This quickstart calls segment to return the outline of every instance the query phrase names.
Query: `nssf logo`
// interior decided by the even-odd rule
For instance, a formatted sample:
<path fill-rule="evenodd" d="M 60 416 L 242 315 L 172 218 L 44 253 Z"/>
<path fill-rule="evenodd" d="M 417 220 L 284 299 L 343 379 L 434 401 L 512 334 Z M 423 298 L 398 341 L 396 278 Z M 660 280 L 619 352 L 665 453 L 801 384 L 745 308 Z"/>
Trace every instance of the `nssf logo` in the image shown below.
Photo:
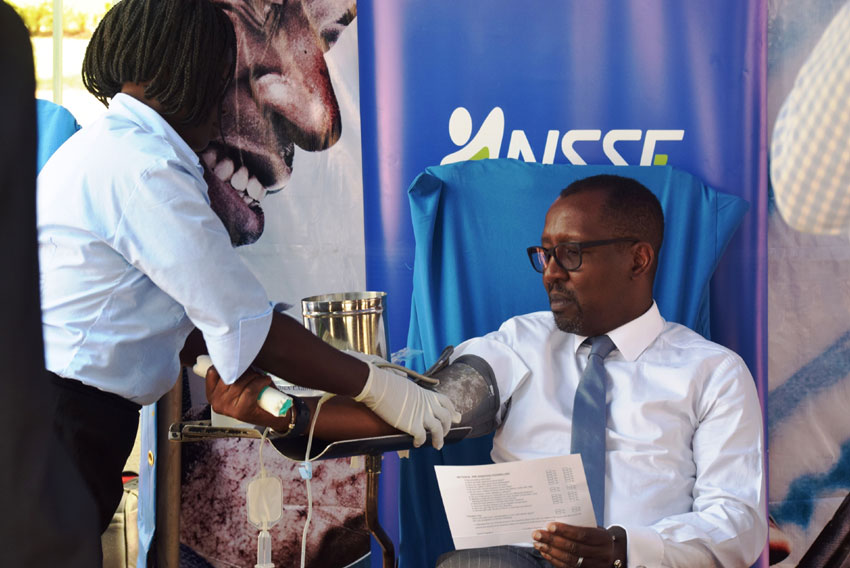
<path fill-rule="evenodd" d="M 546 164 L 552 164 L 559 148 L 568 161 L 575 165 L 585 165 L 586 162 L 573 146 L 576 142 L 601 142 L 604 155 L 615 165 L 629 165 L 615 147 L 618 142 L 643 142 L 639 166 L 667 165 L 667 154 L 655 154 L 656 143 L 662 141 L 682 141 L 685 130 L 668 130 L 612 129 L 603 134 L 601 130 L 587 129 L 574 129 L 561 133 L 557 130 L 549 130 L 540 162 Z M 447 155 L 441 160 L 442 164 L 499 157 L 505 130 L 504 111 L 499 107 L 493 108 L 484 121 L 476 134 L 472 136 L 472 117 L 466 108 L 458 107 L 453 111 L 449 120 L 449 134 L 453 143 L 462 148 Z M 512 130 L 506 157 L 532 162 L 537 161 L 533 150 L 524 130 Z"/>

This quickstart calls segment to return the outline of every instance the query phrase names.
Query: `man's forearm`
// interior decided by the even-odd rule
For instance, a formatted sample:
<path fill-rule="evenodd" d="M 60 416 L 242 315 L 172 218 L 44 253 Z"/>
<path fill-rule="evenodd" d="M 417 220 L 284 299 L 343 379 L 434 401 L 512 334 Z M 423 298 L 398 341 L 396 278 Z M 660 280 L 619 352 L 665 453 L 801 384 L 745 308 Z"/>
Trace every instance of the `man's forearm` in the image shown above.
<path fill-rule="evenodd" d="M 328 400 L 324 403 L 316 416 L 316 407 L 319 398 L 308 398 L 304 400 L 310 409 L 311 417 L 317 416 L 314 437 L 327 441 L 334 441 L 359 438 L 364 438 L 404 433 L 387 424 L 365 406 L 347 397 L 337 396 Z"/>

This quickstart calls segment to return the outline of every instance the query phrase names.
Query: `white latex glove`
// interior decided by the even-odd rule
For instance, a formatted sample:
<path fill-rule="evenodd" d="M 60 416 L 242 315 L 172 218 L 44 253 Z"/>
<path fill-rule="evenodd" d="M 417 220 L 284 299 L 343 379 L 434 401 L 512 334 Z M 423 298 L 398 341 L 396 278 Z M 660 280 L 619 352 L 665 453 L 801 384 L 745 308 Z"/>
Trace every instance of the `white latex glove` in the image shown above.
<path fill-rule="evenodd" d="M 407 433 L 414 437 L 414 446 L 419 448 L 426 440 L 426 431 L 430 432 L 434 449 L 441 449 L 445 436 L 452 424 L 460 421 L 461 415 L 455 411 L 452 401 L 444 395 L 420 387 L 410 380 L 401 372 L 377 367 L 372 361 L 365 361 L 369 367 L 370 373 L 362 391 L 354 400 L 363 403 L 390 425 Z"/>
<path fill-rule="evenodd" d="M 377 355 L 368 354 L 360 352 L 353 350 L 347 350 L 343 350 L 344 353 L 366 363 L 372 363 L 379 364 L 388 362 L 387 359 Z"/>

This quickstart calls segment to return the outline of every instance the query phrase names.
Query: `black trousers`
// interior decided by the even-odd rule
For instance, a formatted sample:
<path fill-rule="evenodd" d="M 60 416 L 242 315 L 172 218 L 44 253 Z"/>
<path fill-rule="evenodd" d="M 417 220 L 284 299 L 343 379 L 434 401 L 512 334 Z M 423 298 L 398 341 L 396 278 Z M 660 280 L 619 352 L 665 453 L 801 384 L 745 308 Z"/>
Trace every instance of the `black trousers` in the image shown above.
<path fill-rule="evenodd" d="M 107 529 L 123 495 L 122 472 L 135 442 L 139 421 L 140 405 L 114 394 L 105 392 L 74 380 L 62 378 L 51 373 L 56 400 L 54 426 L 57 437 L 66 448 L 89 488 L 97 505 L 98 519 L 101 533 Z"/>

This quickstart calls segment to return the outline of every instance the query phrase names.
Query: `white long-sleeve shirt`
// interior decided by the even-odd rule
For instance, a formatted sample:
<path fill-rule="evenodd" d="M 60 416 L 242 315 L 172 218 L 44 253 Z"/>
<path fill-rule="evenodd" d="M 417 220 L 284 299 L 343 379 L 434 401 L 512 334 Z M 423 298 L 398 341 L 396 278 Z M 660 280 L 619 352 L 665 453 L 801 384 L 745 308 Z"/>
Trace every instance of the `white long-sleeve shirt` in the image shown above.
<path fill-rule="evenodd" d="M 201 330 L 215 366 L 225 381 L 231 384 L 255 358 L 269 331 L 272 309 L 264 289 L 233 249 L 226 229 L 211 208 L 199 158 L 168 123 L 150 107 L 129 96 L 118 93 L 101 119 L 77 132 L 56 151 L 38 176 L 37 207 L 43 326 L 46 366 L 52 372 L 142 404 L 152 403 L 169 390 L 179 375 L 178 353 L 193 325 Z"/>
<path fill-rule="evenodd" d="M 664 321 L 655 304 L 644 315 L 608 333 L 617 348 L 603 362 L 609 376 L 607 399 L 605 526 L 621 525 L 628 533 L 628 560 L 631 567 L 645 566 L 746 568 L 756 560 L 766 544 L 767 529 L 763 456 L 763 421 L 754 381 L 741 357 L 681 325 Z M 496 434 L 491 455 L 496 463 L 570 454 L 573 400 L 589 351 L 583 337 L 557 330 L 551 312 L 538 312 L 508 319 L 496 332 L 459 344 L 453 358 L 465 353 L 480 355 L 494 368 L 503 411 L 511 403 Z"/>

